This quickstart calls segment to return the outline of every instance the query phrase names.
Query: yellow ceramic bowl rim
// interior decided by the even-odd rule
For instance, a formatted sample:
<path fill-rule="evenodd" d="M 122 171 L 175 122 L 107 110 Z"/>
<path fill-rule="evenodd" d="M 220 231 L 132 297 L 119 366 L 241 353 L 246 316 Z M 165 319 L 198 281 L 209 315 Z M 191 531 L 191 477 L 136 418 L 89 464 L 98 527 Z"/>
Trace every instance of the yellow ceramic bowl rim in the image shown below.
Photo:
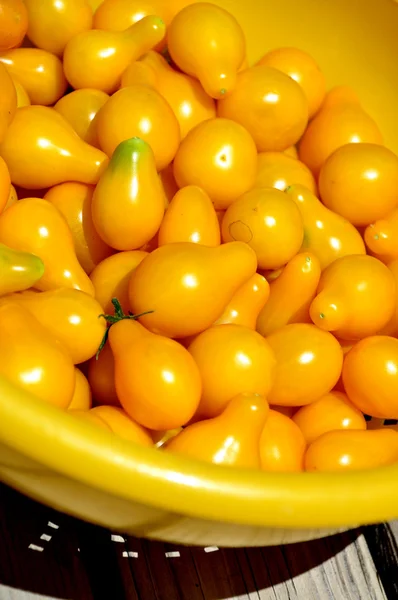
<path fill-rule="evenodd" d="M 315 528 L 346 526 L 389 520 L 398 516 L 398 465 L 373 470 L 340 474 L 316 474 L 308 473 L 288 474 L 272 473 L 216 466 L 129 443 L 104 430 L 99 429 L 39 400 L 0 377 L 0 441 L 6 445 L 52 470 L 115 496 L 186 516 L 256 526 L 283 528 Z"/>

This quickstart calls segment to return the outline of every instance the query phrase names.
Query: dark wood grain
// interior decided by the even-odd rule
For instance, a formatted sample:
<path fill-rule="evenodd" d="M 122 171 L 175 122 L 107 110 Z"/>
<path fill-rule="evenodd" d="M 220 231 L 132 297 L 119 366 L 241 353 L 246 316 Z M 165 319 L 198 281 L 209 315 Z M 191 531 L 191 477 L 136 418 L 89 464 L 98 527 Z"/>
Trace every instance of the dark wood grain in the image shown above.
<path fill-rule="evenodd" d="M 0 485 L 0 600 L 39 600 L 31 594 L 21 596 L 16 589 L 55 598 L 74 600 L 327 600 L 398 600 L 398 553 L 394 533 L 398 534 L 398 526 L 381 525 L 363 528 L 311 542 L 264 548 L 207 548 L 179 546 L 121 536 L 58 513 L 26 498 L 5 486 Z M 50 527 L 49 522 L 59 528 Z"/>

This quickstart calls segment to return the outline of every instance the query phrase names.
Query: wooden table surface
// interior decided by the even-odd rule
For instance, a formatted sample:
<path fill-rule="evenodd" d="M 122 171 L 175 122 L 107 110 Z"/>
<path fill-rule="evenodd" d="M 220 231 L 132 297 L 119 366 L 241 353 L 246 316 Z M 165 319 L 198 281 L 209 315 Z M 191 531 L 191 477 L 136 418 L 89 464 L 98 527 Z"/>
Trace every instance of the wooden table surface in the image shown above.
<path fill-rule="evenodd" d="M 61 514 L 34 502 L 0 484 L 0 600 L 34 600 L 58 598 L 68 600 L 275 600 L 365 600 L 398 599 L 398 523 L 365 527 L 316 541 L 276 547 L 236 549 L 185 547 L 121 536 Z"/>

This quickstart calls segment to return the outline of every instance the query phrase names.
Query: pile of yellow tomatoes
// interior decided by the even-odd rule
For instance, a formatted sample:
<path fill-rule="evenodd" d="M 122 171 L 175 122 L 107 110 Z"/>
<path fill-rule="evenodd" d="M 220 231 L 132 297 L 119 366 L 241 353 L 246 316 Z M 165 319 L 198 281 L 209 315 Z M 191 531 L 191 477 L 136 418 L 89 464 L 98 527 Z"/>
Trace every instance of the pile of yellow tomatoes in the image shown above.
<path fill-rule="evenodd" d="M 335 471 L 383 466 L 398 461 L 398 307 L 398 157 L 383 144 L 380 131 L 353 90 L 343 85 L 326 91 L 324 76 L 313 58 L 298 48 L 279 48 L 262 55 L 254 65 L 247 65 L 245 36 L 234 15 L 213 4 L 155 0 L 0 0 L 0 376 L 92 426 L 161 452 L 175 452 L 218 464 L 275 471 Z"/>

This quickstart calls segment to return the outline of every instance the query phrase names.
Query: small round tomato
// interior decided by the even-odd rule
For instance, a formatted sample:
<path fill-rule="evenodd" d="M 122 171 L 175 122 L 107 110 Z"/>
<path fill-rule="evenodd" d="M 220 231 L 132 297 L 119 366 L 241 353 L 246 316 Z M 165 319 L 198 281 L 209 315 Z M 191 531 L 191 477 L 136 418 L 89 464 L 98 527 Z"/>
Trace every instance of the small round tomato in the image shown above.
<path fill-rule="evenodd" d="M 281 472 L 298 472 L 303 471 L 306 442 L 304 437 L 298 426 L 287 416 L 275 410 L 270 410 L 261 434 L 260 443 L 261 468 L 266 471 Z"/>
<path fill-rule="evenodd" d="M 231 324 L 212 326 L 196 337 L 188 349 L 198 365 L 202 380 L 203 388 L 200 403 L 197 414 L 198 418 L 207 418 L 219 415 L 232 397 L 244 391 L 261 394 L 266 397 L 273 382 L 275 366 L 275 358 L 266 340 L 256 332 L 244 326 Z"/>
<path fill-rule="evenodd" d="M 307 53 L 297 48 L 287 47 L 272 50 L 266 54 L 259 60 L 257 64 L 266 65 L 284 72 L 300 85 L 308 101 L 309 117 L 312 118 L 318 111 L 324 101 L 326 90 L 326 85 L 325 78 L 316 61 Z"/>
<path fill-rule="evenodd" d="M 353 471 L 376 468 L 392 464 L 398 460 L 398 433 L 389 429 L 360 431 L 350 430 L 331 431 L 317 438 L 309 447 L 305 456 L 305 470 L 318 472 Z"/>
<path fill-rule="evenodd" d="M 343 381 L 346 392 L 352 403 L 364 413 L 374 417 L 393 419 L 398 419 L 398 340 L 388 336 L 372 336 L 357 342 L 345 357 L 342 375 Z"/>
<path fill-rule="evenodd" d="M 68 410 L 78 410 L 87 411 L 91 408 L 92 404 L 92 395 L 90 386 L 86 377 L 79 368 L 75 367 L 75 387 L 73 395 L 72 400 L 68 407 Z"/>
<path fill-rule="evenodd" d="M 259 442 L 262 430 L 269 413 L 269 406 L 264 397 L 258 394 L 242 393 L 232 399 L 219 416 L 189 425 L 167 443 L 165 450 L 182 454 L 216 464 L 239 467 L 255 468 L 260 466 L 260 453 Z"/>
<path fill-rule="evenodd" d="M 259 269 L 277 269 L 283 266 L 296 255 L 302 244 L 304 236 L 303 222 L 298 207 L 288 196 L 279 190 L 271 188 L 255 188 L 234 201 L 227 209 L 222 222 L 222 237 L 224 242 L 239 241 L 245 242 L 255 251 Z"/>
<path fill-rule="evenodd" d="M 97 133 L 101 148 L 110 157 L 117 146 L 123 141 L 136 136 L 140 137 L 150 145 L 155 156 L 156 166 L 159 171 L 165 168 L 173 159 L 177 151 L 180 140 L 180 130 L 178 122 L 171 108 L 164 98 L 155 90 L 143 85 L 135 85 L 121 89 L 112 96 L 99 112 L 97 118 Z"/>
<path fill-rule="evenodd" d="M 275 380 L 267 397 L 271 404 L 294 406 L 301 406 L 309 404 L 330 391 L 339 379 L 343 361 L 343 355 L 340 345 L 333 335 L 310 324 L 297 323 L 284 326 L 274 332 L 266 338 L 276 358 Z"/>
<path fill-rule="evenodd" d="M 376 221 L 368 226 L 363 234 L 366 245 L 370 253 L 378 258 L 384 263 L 388 265 L 392 261 L 398 258 L 398 208 L 395 208 L 383 218 Z"/>
<path fill-rule="evenodd" d="M 360 339 L 375 334 L 388 323 L 394 312 L 396 301 L 396 293 L 394 277 L 387 267 L 380 261 L 373 257 L 365 255 L 351 255 L 337 259 L 324 270 L 320 279 L 316 296 L 310 306 L 310 315 L 313 322 L 321 329 L 334 332 L 337 337 L 348 340 Z"/>
<path fill-rule="evenodd" d="M 174 173 L 177 184 L 180 188 L 189 185 L 195 185 L 201 187 L 210 197 L 216 209 L 225 209 L 237 198 L 252 187 L 255 182 L 257 166 L 257 152 L 253 139 L 245 128 L 229 119 L 214 118 L 201 123 L 191 130 L 182 142 L 177 152 L 174 163 Z"/>
<path fill-rule="evenodd" d="M 28 25 L 28 14 L 26 4 L 23 0 L 0 0 L 0 20 L 1 24 L 0 35 L 0 51 L 11 49 L 19 46 L 22 42 L 27 31 Z"/>
<path fill-rule="evenodd" d="M 301 137 L 305 130 L 308 120 L 308 102 L 299 84 L 282 72 L 264 65 L 259 65 L 248 69 L 238 74 L 236 87 L 229 95 L 218 102 L 218 116 L 233 119 L 245 127 L 254 138 L 258 151 L 282 151 L 295 144 Z"/>
<path fill-rule="evenodd" d="M 308 188 L 311 192 L 316 193 L 316 184 L 313 175 L 306 165 L 297 159 L 297 157 L 292 157 L 283 152 L 261 152 L 258 156 L 258 161 L 257 176 L 255 184 L 256 187 L 272 187 L 284 191 L 288 187 L 295 184 L 300 184 Z"/>
<path fill-rule="evenodd" d="M 342 216 L 356 226 L 364 226 L 384 217 L 395 208 L 397 203 L 398 175 L 398 157 L 388 149 L 377 144 L 361 143 L 347 144 L 337 149 L 324 163 L 319 176 L 319 188 L 322 201 L 328 208 Z"/>
<path fill-rule="evenodd" d="M 310 404 L 299 409 L 293 417 L 293 421 L 298 425 L 309 445 L 316 439 L 328 431 L 352 429 L 357 430 L 367 430 L 366 421 L 362 413 L 351 403 L 346 395 L 340 392 L 332 391 Z"/>

